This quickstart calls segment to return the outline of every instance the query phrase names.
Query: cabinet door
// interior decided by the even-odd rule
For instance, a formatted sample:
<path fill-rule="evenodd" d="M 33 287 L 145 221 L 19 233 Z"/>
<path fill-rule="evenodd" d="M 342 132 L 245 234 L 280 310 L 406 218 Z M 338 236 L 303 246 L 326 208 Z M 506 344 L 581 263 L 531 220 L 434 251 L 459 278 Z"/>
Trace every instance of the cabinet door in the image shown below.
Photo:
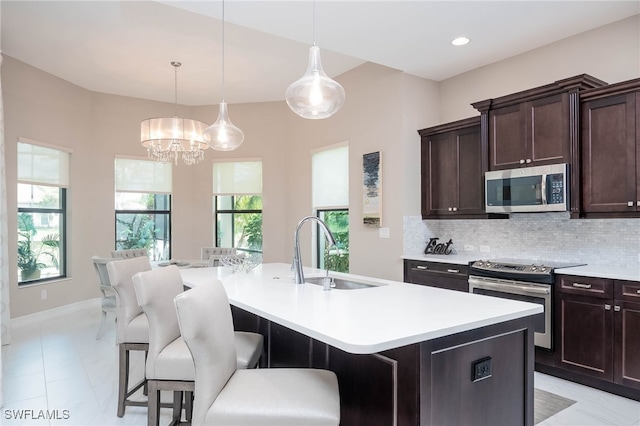
<path fill-rule="evenodd" d="M 459 214 L 484 214 L 484 182 L 482 166 L 482 154 L 481 133 L 480 126 L 475 126 L 468 129 L 461 130 L 455 133 L 458 162 L 458 201 L 456 206 Z"/>
<path fill-rule="evenodd" d="M 524 108 L 525 116 L 526 142 L 527 147 L 526 152 L 525 164 L 531 166 L 570 162 L 569 111 L 568 93 L 558 95 L 540 99 L 526 103 Z"/>
<path fill-rule="evenodd" d="M 605 380 L 612 381 L 613 377 L 613 319 L 612 300 L 580 296 L 560 293 L 560 360 L 562 368 Z"/>
<path fill-rule="evenodd" d="M 521 104 L 518 104 L 489 111 L 489 170 L 496 170 L 516 168 L 521 166 L 524 162 L 526 158 L 525 133 L 524 115 L 521 110 Z"/>
<path fill-rule="evenodd" d="M 422 174 L 423 178 L 422 187 L 422 210 L 423 216 L 429 216 L 450 215 L 455 213 L 453 209 L 457 203 L 457 193 L 455 189 L 458 185 L 457 177 L 458 171 L 456 145 L 452 139 L 454 133 L 449 132 L 432 136 L 422 140 Z"/>
<path fill-rule="evenodd" d="M 636 93 L 631 93 L 585 102 L 582 106 L 582 140 L 583 212 L 635 212 L 637 203 L 640 198 L 637 194 L 635 124 L 636 104 Z"/>
<path fill-rule="evenodd" d="M 615 335 L 614 352 L 614 382 L 640 390 L 640 282 L 630 281 L 615 281 L 614 320 Z"/>

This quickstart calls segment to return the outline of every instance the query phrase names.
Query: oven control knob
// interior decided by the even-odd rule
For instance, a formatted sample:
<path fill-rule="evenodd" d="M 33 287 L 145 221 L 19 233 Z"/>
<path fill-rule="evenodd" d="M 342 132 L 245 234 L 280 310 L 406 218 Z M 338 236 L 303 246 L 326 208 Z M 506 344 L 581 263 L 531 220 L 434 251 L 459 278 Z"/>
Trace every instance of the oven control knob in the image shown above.
<path fill-rule="evenodd" d="M 546 267 L 542 267 L 541 270 L 541 272 L 546 272 L 547 270 L 547 268 Z"/>
<path fill-rule="evenodd" d="M 536 271 L 537 267 L 536 269 L 536 266 L 532 266 L 531 269 L 531 271 Z"/>

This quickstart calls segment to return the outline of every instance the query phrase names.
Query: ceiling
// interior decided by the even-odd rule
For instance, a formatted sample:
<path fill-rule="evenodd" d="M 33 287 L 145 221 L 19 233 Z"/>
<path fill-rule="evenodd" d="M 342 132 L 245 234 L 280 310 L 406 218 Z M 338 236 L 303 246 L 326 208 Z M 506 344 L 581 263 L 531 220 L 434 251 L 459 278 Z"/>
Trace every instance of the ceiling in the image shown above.
<path fill-rule="evenodd" d="M 178 103 L 186 105 L 215 105 L 222 99 L 222 3 L 217 1 L 61 1 L 1 0 L 1 52 L 89 90 L 159 101 L 174 102 L 174 70 L 169 62 L 178 61 L 184 65 L 178 70 Z M 640 13 L 640 1 L 359 1 L 334 1 L 316 0 L 315 5 L 315 42 L 320 47 L 325 72 L 334 77 L 368 61 L 403 71 L 410 74 L 438 81 Z M 224 98 L 229 103 L 283 100 L 285 89 L 305 72 L 309 46 L 313 43 L 314 6 L 310 1 L 226 0 L 225 5 L 225 71 Z M 472 41 L 464 47 L 454 47 L 449 42 L 458 35 L 466 35 Z"/>

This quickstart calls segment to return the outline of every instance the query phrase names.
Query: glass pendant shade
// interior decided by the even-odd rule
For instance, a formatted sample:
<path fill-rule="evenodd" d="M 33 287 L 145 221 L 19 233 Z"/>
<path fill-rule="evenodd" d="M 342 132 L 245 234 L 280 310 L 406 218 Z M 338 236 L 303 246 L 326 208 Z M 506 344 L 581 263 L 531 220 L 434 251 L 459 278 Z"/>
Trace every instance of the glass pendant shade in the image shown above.
<path fill-rule="evenodd" d="M 222 101 L 220 104 L 218 118 L 212 125 L 205 129 L 203 135 L 206 142 L 212 149 L 222 151 L 231 151 L 236 149 L 244 142 L 244 133 L 230 121 L 226 102 Z"/>
<path fill-rule="evenodd" d="M 287 90 L 285 95 L 287 103 L 293 112 L 306 119 L 323 119 L 331 116 L 341 108 L 345 101 L 345 92 L 343 87 L 337 82 L 328 77 L 323 70 L 321 63 L 319 47 L 314 45 L 310 47 L 308 68 L 301 78 L 290 85 Z"/>
<path fill-rule="evenodd" d="M 141 145 L 147 148 L 149 157 L 155 160 L 166 162 L 173 161 L 177 164 L 180 157 L 186 165 L 192 165 L 204 159 L 204 150 L 210 148 L 203 138 L 203 133 L 208 124 L 200 121 L 175 117 L 150 118 L 141 122 Z"/>

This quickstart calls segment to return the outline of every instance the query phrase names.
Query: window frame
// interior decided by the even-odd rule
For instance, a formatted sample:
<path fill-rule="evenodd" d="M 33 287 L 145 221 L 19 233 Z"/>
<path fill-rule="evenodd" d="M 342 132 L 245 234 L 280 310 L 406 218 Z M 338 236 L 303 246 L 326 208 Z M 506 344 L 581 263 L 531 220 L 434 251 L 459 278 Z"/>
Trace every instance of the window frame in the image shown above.
<path fill-rule="evenodd" d="M 154 260 L 168 260 L 172 258 L 172 213 L 171 215 L 172 207 L 172 194 L 150 192 L 146 193 L 140 193 L 140 194 L 163 195 L 168 196 L 167 204 L 168 208 L 167 210 L 153 209 L 138 210 L 134 209 L 114 209 L 114 223 L 115 227 L 114 232 L 114 250 L 118 249 L 118 214 L 145 215 L 157 215 L 166 214 L 168 218 L 167 231 L 169 246 L 168 255 L 168 259 L 151 259 Z M 128 191 L 115 191 L 114 195 L 119 192 L 124 193 Z M 155 198 L 154 203 L 155 205 Z"/>
<path fill-rule="evenodd" d="M 56 208 L 48 207 L 44 208 L 30 207 L 18 207 L 18 216 L 22 213 L 52 214 L 59 214 L 62 231 L 59 236 L 60 245 L 59 252 L 60 259 L 58 259 L 59 270 L 60 274 L 55 276 L 41 278 L 24 281 L 21 280 L 21 274 L 18 272 L 18 287 L 22 287 L 54 281 L 67 278 L 67 188 L 60 186 L 56 186 L 60 192 L 60 208 Z M 18 184 L 37 186 L 53 186 L 51 185 L 40 185 L 32 183 L 18 182 Z"/>
<path fill-rule="evenodd" d="M 213 201 L 214 211 L 214 237 L 215 245 L 218 246 L 219 237 L 218 216 L 220 214 L 231 214 L 231 235 L 235 237 L 235 214 L 260 214 L 263 219 L 263 209 L 258 210 L 240 209 L 218 209 L 218 197 L 231 197 L 231 206 L 236 206 L 236 197 L 253 196 L 260 196 L 262 200 L 262 194 L 237 194 L 235 195 L 214 195 Z M 263 250 L 260 251 L 247 248 L 239 248 L 235 247 L 235 238 L 232 237 L 231 242 L 231 247 L 241 251 L 253 254 L 254 253 L 262 254 Z"/>
<path fill-rule="evenodd" d="M 325 268 L 324 258 L 323 253 L 324 255 L 323 245 L 325 241 L 324 233 L 319 224 L 316 224 L 316 228 L 315 230 L 317 238 L 316 239 L 316 262 L 317 268 L 321 269 Z M 315 208 L 316 217 L 319 219 L 325 221 L 322 217 L 322 213 L 333 212 L 346 212 L 347 216 L 349 215 L 350 211 L 348 207 L 329 207 L 325 208 Z"/>

